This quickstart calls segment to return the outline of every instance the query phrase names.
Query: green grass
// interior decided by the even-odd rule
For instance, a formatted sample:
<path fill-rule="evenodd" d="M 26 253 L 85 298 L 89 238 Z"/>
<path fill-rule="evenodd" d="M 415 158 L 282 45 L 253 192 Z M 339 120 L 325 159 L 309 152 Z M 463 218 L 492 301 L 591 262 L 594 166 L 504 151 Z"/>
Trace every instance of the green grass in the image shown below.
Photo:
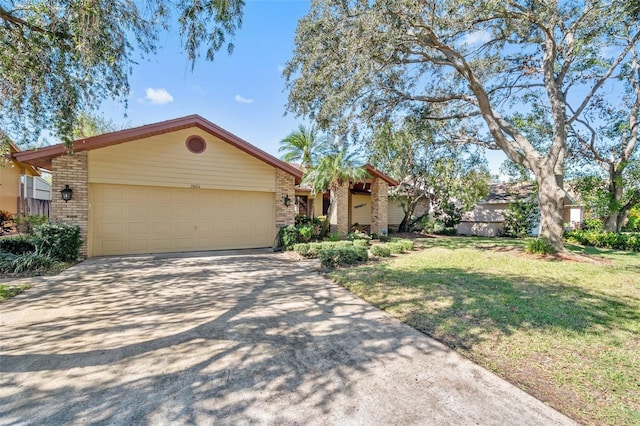
<path fill-rule="evenodd" d="M 21 293 L 27 289 L 32 287 L 32 284 L 14 285 L 10 285 L 0 284 L 0 302 L 15 296 Z"/>
<path fill-rule="evenodd" d="M 507 239 L 454 238 L 421 239 L 424 250 L 371 264 L 333 272 L 329 276 L 356 294 L 427 334 L 431 335 L 578 421 L 589 424 L 640 424 L 640 254 L 574 246 L 566 247 L 578 261 L 528 255 L 523 253 L 524 241 Z"/>

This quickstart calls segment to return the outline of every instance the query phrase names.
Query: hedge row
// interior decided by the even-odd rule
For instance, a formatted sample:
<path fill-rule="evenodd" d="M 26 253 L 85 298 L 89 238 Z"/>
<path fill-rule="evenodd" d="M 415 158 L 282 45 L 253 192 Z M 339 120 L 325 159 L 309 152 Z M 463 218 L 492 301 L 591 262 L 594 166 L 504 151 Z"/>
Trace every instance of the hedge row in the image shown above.
<path fill-rule="evenodd" d="M 302 243 L 294 245 L 294 251 L 305 258 L 319 258 L 323 267 L 345 266 L 368 260 L 368 255 L 367 246 L 368 242 L 363 240 L 357 240 L 355 241 L 323 242 L 317 243 Z"/>
<path fill-rule="evenodd" d="M 79 250 L 82 243 L 79 226 L 46 223 L 35 227 L 32 235 L 26 237 L 20 236 L 0 239 L 0 272 L 7 273 L 15 273 L 36 272 L 54 267 L 62 262 L 75 262 L 79 257 Z"/>
<path fill-rule="evenodd" d="M 582 245 L 620 250 L 624 250 L 640 252 L 640 233 L 618 233 L 598 231 L 588 230 L 574 230 L 566 233 L 565 237 L 568 241 L 572 241 Z"/>

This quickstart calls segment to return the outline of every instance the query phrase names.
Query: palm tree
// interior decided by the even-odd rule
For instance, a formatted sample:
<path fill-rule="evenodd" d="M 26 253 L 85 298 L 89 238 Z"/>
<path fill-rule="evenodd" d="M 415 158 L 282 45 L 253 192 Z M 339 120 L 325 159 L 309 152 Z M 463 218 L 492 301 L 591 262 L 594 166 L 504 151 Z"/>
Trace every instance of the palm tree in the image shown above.
<path fill-rule="evenodd" d="M 309 168 L 315 164 L 326 148 L 326 137 L 319 135 L 314 125 L 307 129 L 304 125 L 300 125 L 297 131 L 292 132 L 286 137 L 280 141 L 280 145 L 279 152 L 284 152 L 282 159 L 286 162 L 299 162 L 304 170 Z"/>
<path fill-rule="evenodd" d="M 330 199 L 327 217 L 323 224 L 321 235 L 326 235 L 329 224 L 329 219 L 332 215 L 336 204 L 335 199 L 336 190 L 346 182 L 355 181 L 360 181 L 368 177 L 367 171 L 356 163 L 353 154 L 349 154 L 343 147 L 343 149 L 319 158 L 317 164 L 311 167 L 305 175 L 302 182 L 310 186 L 314 194 L 330 191 Z"/>

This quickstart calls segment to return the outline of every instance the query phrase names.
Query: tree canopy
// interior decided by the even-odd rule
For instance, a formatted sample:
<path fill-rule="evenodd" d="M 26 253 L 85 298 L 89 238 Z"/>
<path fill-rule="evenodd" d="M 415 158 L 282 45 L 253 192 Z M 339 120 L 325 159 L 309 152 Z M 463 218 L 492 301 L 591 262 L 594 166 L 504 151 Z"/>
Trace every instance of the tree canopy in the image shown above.
<path fill-rule="evenodd" d="M 294 54 L 285 71 L 289 89 L 289 111 L 312 118 L 322 127 L 363 139 L 382 124 L 403 117 L 447 122 L 450 130 L 446 139 L 454 143 L 472 143 L 504 151 L 509 159 L 533 172 L 538 182 L 541 213 L 541 235 L 548 238 L 555 249 L 562 249 L 564 194 L 563 182 L 571 128 L 575 131 L 604 99 L 615 101 L 628 83 L 617 77 L 629 62 L 631 52 L 637 52 L 640 33 L 636 19 L 631 18 L 624 2 L 597 0 L 554 2 L 546 0 L 393 0 L 313 0 L 309 14 L 298 23 Z M 539 144 L 513 121 L 514 115 L 540 113 L 548 125 L 549 136 Z"/>
<path fill-rule="evenodd" d="M 129 91 L 128 77 L 131 69 L 138 59 L 154 53 L 157 47 L 158 32 L 170 26 L 170 18 L 176 18 L 182 37 L 183 48 L 192 64 L 204 52 L 206 59 L 213 60 L 216 52 L 226 46 L 230 52 L 233 48 L 231 39 L 241 24 L 244 0 L 207 0 L 203 2 L 191 0 L 134 2 L 125 0 L 50 0 L 32 0 L 24 2 L 8 0 L 0 2 L 0 121 L 0 128 L 23 139 L 32 138 L 45 128 L 67 143 L 71 140 L 76 120 L 81 112 L 95 110 L 105 98 L 113 98 L 125 102 Z"/>
<path fill-rule="evenodd" d="M 421 200 L 427 201 L 435 215 L 441 220 L 453 227 L 461 218 L 462 212 L 471 210 L 474 204 L 489 194 L 489 185 L 490 175 L 483 155 L 472 147 L 439 143 L 434 140 L 435 129 L 428 125 L 407 121 L 398 129 L 388 123 L 377 131 L 368 145 L 369 159 L 372 164 L 402 183 L 391 190 L 391 197 L 400 200 L 404 213 L 404 217 L 399 226 L 399 231 L 409 231 L 414 223 L 422 218 L 414 216 L 415 209 Z"/>

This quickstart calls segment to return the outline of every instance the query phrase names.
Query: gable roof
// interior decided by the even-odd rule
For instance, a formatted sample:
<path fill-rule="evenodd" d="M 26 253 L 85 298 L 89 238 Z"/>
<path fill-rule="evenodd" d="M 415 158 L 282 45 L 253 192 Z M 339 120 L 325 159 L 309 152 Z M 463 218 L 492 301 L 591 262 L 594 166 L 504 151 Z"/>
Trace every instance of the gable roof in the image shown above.
<path fill-rule="evenodd" d="M 187 116 L 161 122 L 104 134 L 77 140 L 72 143 L 72 152 L 80 152 L 93 150 L 175 131 L 195 127 L 207 132 L 252 156 L 274 167 L 284 171 L 295 177 L 297 184 L 302 177 L 302 172 L 294 167 L 282 161 L 236 136 L 198 115 Z M 67 154 L 68 150 L 63 143 L 51 146 L 13 153 L 12 156 L 18 161 L 51 170 L 52 164 L 52 159 Z"/>
<path fill-rule="evenodd" d="M 9 153 L 5 157 L 9 158 L 16 164 L 20 167 L 25 169 L 26 174 L 33 176 L 40 176 L 41 174 L 39 170 L 35 167 L 30 164 L 22 162 L 16 159 L 14 154 L 21 152 L 19 148 L 11 141 L 9 141 Z"/>
<path fill-rule="evenodd" d="M 387 175 L 381 171 L 378 170 L 372 165 L 368 163 L 361 167 L 368 172 L 371 177 L 376 177 L 381 179 L 389 184 L 389 186 L 398 186 L 399 182 Z M 289 164 L 302 172 L 303 168 L 301 164 L 293 163 Z M 297 189 L 304 190 L 309 188 L 301 187 Z"/>

